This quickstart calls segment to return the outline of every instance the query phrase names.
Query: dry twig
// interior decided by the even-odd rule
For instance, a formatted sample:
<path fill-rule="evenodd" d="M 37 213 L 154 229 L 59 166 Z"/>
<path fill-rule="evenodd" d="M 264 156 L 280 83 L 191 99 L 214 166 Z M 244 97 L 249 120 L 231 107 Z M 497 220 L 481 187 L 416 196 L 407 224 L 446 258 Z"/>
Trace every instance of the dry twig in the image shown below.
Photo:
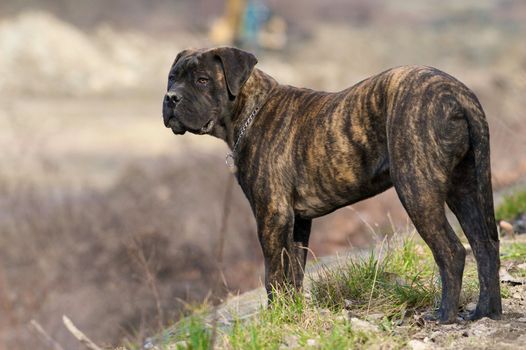
<path fill-rule="evenodd" d="M 218 266 L 218 274 L 215 291 L 219 291 L 222 281 L 225 286 L 227 285 L 226 280 L 224 276 L 223 269 L 223 259 L 224 247 L 226 236 L 227 229 L 228 219 L 230 212 L 230 207 L 232 194 L 232 190 L 234 181 L 234 177 L 229 174 L 223 204 L 223 209 L 220 229 L 219 230 L 219 245 L 217 258 Z M 214 312 L 212 323 L 212 333 L 210 343 L 210 349 L 214 349 L 214 347 L 217 335 L 217 321 L 218 323 L 217 307 Z"/>
<path fill-rule="evenodd" d="M 92 350 L 103 350 L 92 341 L 83 333 L 77 328 L 67 316 L 63 315 L 62 319 L 65 326 L 72 335 L 84 345 L 87 349 Z"/>
<path fill-rule="evenodd" d="M 30 322 L 30 326 L 34 329 L 39 336 L 39 337 L 46 345 L 48 347 L 54 350 L 64 350 L 64 348 L 54 339 L 50 336 L 36 320 L 32 319 Z"/>

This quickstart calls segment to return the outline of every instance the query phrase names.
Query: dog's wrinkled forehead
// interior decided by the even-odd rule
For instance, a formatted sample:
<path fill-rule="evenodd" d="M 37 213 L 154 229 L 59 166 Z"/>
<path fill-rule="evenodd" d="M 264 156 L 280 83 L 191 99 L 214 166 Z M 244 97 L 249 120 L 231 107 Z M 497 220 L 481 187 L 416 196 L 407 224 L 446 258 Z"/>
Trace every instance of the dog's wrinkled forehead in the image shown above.
<path fill-rule="evenodd" d="M 195 54 L 191 54 L 193 55 L 188 55 L 178 59 L 173 63 L 172 68 L 173 71 L 178 72 L 188 71 L 189 70 L 194 69 L 198 66 L 199 62 L 198 56 Z"/>
<path fill-rule="evenodd" d="M 181 77 L 190 72 L 199 71 L 208 71 L 211 69 L 212 63 L 210 58 L 208 54 L 208 50 L 190 50 L 192 49 L 183 51 L 179 54 L 172 65 L 171 72 L 174 78 Z"/>
<path fill-rule="evenodd" d="M 178 62 L 174 63 L 174 67 L 176 67 L 181 70 L 185 70 L 189 69 L 194 68 L 199 64 L 199 60 L 197 55 L 189 55 L 179 60 Z"/>

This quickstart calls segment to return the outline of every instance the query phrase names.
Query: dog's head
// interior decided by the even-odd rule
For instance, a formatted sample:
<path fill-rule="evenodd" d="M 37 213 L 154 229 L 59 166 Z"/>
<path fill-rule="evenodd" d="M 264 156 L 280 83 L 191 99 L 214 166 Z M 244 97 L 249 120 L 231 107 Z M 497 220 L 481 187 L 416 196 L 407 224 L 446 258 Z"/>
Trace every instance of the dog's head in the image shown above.
<path fill-rule="evenodd" d="M 223 47 L 207 50 L 184 50 L 178 54 L 170 70 L 168 81 L 167 92 L 164 97 L 163 106 L 163 118 L 165 126 L 172 129 L 175 134 L 183 134 L 187 131 L 198 134 L 214 134 L 214 130 L 223 126 L 225 117 L 231 114 L 237 97 L 242 87 L 250 75 L 257 61 L 254 55 L 236 48 Z"/>

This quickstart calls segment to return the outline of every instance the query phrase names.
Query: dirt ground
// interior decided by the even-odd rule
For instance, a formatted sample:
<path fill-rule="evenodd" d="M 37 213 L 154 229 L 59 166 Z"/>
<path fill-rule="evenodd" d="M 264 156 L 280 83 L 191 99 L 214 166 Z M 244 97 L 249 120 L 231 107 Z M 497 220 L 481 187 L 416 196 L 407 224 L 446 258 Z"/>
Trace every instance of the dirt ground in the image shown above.
<path fill-rule="evenodd" d="M 513 278 L 513 282 L 506 282 L 509 276 L 507 270 L 517 270 L 517 265 L 521 265 L 521 270 L 524 271 L 525 266 L 523 261 L 502 261 L 501 283 L 508 289 L 502 300 L 503 315 L 501 320 L 494 320 L 486 318 L 473 322 L 462 321 L 456 324 L 446 325 L 439 325 L 421 320 L 422 327 L 409 343 L 408 347 L 414 350 L 437 349 L 492 349 L 505 350 L 526 349 L 526 278 Z M 525 235 L 516 237 L 518 242 L 526 243 Z M 471 311 L 476 306 L 473 302 L 466 306 L 467 311 Z M 473 258 L 470 254 L 467 262 L 474 263 Z"/>
<path fill-rule="evenodd" d="M 409 347 L 414 350 L 435 349 L 494 349 L 505 350 L 526 349 L 526 287 L 523 285 L 509 288 L 513 296 L 507 299 L 503 299 L 503 316 L 501 320 L 493 320 L 488 318 L 484 318 L 475 322 L 470 322 L 448 325 L 425 325 L 409 344 Z"/>

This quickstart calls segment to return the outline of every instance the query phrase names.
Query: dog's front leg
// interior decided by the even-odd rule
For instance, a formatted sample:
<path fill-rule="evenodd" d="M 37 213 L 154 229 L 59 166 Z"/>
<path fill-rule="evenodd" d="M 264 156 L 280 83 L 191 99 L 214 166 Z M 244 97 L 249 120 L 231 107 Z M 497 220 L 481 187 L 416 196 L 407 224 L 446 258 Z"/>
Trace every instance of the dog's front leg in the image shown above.
<path fill-rule="evenodd" d="M 281 203 L 275 205 L 271 204 L 266 205 L 255 213 L 258 226 L 258 235 L 265 261 L 265 285 L 270 304 L 273 299 L 275 291 L 289 290 L 294 285 L 291 271 L 293 262 L 297 259 L 293 257 L 295 253 L 293 239 L 294 217 L 292 208 Z"/>
<path fill-rule="evenodd" d="M 293 242 L 294 247 L 292 257 L 292 262 L 290 266 L 288 275 L 296 290 L 301 290 L 303 282 L 307 257 L 309 240 L 311 229 L 312 220 L 303 218 L 296 215 L 294 219 Z"/>

